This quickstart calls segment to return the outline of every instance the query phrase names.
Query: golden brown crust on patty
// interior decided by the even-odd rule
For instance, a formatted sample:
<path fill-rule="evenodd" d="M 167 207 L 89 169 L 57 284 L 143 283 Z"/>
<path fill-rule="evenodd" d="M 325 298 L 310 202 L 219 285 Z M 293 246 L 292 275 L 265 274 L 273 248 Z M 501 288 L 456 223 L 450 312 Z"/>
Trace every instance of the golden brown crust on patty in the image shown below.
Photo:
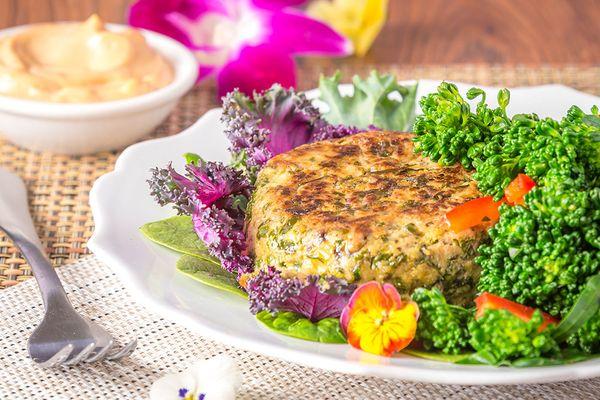
<path fill-rule="evenodd" d="M 374 279 L 392 282 L 406 293 L 420 286 L 439 286 L 461 303 L 460 297 L 472 292 L 480 271 L 473 261 L 476 247 L 485 236 L 483 229 L 472 229 L 458 235 L 450 231 L 445 219 L 445 213 L 456 205 L 480 196 L 475 183 L 462 167 L 442 167 L 427 159 L 414 154 L 411 134 L 373 131 L 343 138 L 304 145 L 271 159 L 259 174 L 251 204 L 247 229 L 251 249 L 259 266 L 274 265 L 286 276 L 304 276 L 310 274 L 332 275 L 352 281 L 362 282 Z"/>

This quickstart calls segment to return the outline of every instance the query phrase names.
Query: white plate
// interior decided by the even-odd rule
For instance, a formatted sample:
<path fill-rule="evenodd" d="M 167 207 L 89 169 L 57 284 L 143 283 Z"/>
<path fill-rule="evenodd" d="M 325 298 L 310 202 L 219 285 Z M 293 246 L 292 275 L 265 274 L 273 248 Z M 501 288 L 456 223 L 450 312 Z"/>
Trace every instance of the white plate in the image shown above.
<path fill-rule="evenodd" d="M 456 365 L 425 360 L 402 355 L 392 358 L 374 356 L 354 349 L 347 345 L 320 344 L 277 335 L 260 326 L 248 310 L 247 302 L 238 296 L 209 287 L 176 273 L 175 266 L 178 255 L 144 239 L 137 229 L 145 223 L 165 218 L 173 214 L 170 209 L 157 206 L 149 195 L 146 181 L 149 177 L 149 169 L 173 161 L 175 168 L 183 167 L 182 153 L 195 152 L 210 160 L 228 160 L 227 144 L 220 121 L 220 108 L 206 112 L 195 124 L 178 135 L 135 144 L 123 152 L 116 164 L 115 171 L 99 178 L 91 193 L 91 202 L 96 228 L 88 246 L 99 258 L 113 269 L 138 300 L 154 311 L 201 334 L 227 344 L 312 367 L 342 372 L 426 382 L 454 384 L 506 384 L 551 382 L 600 376 L 600 359 L 592 360 L 571 365 L 518 369 Z M 560 85 L 549 85 L 536 87 L 511 89 L 510 113 L 535 112 L 542 116 L 561 117 L 573 103 L 588 111 L 593 104 L 600 104 L 600 99 Z M 435 90 L 439 81 L 420 81 L 418 97 Z M 489 87 L 489 101 L 495 101 L 496 90 Z M 460 84 L 459 88 L 463 94 L 471 85 Z"/>

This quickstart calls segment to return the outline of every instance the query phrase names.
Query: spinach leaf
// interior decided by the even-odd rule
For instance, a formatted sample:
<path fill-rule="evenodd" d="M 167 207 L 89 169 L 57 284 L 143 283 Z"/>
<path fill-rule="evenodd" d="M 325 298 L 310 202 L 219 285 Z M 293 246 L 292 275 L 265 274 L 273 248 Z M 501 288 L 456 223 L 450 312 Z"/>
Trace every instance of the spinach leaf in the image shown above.
<path fill-rule="evenodd" d="M 554 339 L 558 342 L 563 342 L 572 334 L 576 332 L 591 318 L 600 310 L 600 273 L 589 278 L 586 285 L 580 294 L 577 300 L 567 315 L 561 321 L 555 330 L 553 334 Z"/>
<path fill-rule="evenodd" d="M 559 355 L 552 357 L 543 357 L 521 358 L 510 361 L 506 360 L 499 363 L 495 361 L 495 357 L 485 352 L 469 353 L 454 355 L 445 354 L 440 352 L 431 352 L 409 348 L 404 350 L 403 353 L 416 357 L 436 361 L 447 362 L 464 365 L 480 365 L 503 366 L 518 368 L 559 365 L 569 364 L 599 357 L 599 355 L 590 355 L 577 350 L 568 348 L 561 351 Z"/>
<path fill-rule="evenodd" d="M 419 350 L 410 348 L 406 348 L 401 352 L 415 357 L 436 361 L 455 363 L 470 357 L 474 353 L 452 354 L 447 354 L 440 352 L 432 352 L 423 350 Z"/>
<path fill-rule="evenodd" d="M 414 118 L 417 85 L 405 87 L 399 84 L 393 75 L 380 75 L 374 70 L 366 79 L 362 79 L 358 76 L 353 76 L 353 94 L 349 96 L 342 95 L 339 90 L 340 78 L 339 72 L 330 77 L 321 76 L 319 84 L 320 99 L 328 105 L 329 110 L 323 117 L 330 123 L 336 125 L 341 124 L 366 129 L 373 125 L 381 129 L 400 131 L 405 131 L 411 128 Z"/>
<path fill-rule="evenodd" d="M 140 231 L 149 239 L 172 250 L 188 255 L 194 256 L 215 264 L 220 265 L 219 261 L 215 258 L 208 254 L 206 246 L 198 237 L 193 227 L 191 217 L 187 216 L 176 216 L 162 220 L 148 223 L 140 227 Z"/>
<path fill-rule="evenodd" d="M 202 283 L 212 287 L 230 292 L 247 298 L 246 292 L 240 287 L 234 274 L 224 270 L 221 266 L 197 257 L 187 255 L 183 255 L 178 261 L 176 265 L 177 270 L 194 279 Z"/>
<path fill-rule="evenodd" d="M 570 364 L 598 357 L 598 355 L 592 355 L 573 349 L 564 349 L 559 357 L 550 357 L 528 358 L 523 358 L 515 360 L 510 363 L 510 366 L 517 368 L 531 367 Z"/>
<path fill-rule="evenodd" d="M 261 311 L 256 316 L 257 319 L 270 329 L 280 334 L 310 341 L 325 343 L 348 343 L 342 331 L 339 323 L 339 319 L 335 318 L 326 318 L 314 323 L 308 319 L 296 313 L 290 312 L 280 312 L 273 314 L 268 311 Z"/>

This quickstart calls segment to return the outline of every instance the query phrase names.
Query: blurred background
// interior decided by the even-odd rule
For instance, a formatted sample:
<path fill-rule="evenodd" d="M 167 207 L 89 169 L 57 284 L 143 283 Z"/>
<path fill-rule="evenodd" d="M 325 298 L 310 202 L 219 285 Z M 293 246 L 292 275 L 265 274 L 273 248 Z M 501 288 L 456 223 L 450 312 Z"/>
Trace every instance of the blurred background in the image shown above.
<path fill-rule="evenodd" d="M 364 59 L 357 58 L 328 60 L 333 63 L 367 63 L 371 64 L 388 63 L 413 64 L 483 63 L 496 64 L 600 64 L 600 0 L 390 0 L 387 22 Z M 96 12 L 105 20 L 111 22 L 124 22 L 127 8 L 131 1 L 125 0 L 0 0 L 0 28 L 34 22 L 72 20 L 82 20 Z"/>

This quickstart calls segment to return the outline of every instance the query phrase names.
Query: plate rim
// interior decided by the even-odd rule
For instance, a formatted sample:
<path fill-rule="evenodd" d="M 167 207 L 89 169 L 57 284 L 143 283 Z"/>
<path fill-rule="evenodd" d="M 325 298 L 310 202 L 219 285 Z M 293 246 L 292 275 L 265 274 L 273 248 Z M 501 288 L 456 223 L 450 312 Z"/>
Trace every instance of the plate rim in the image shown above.
<path fill-rule="evenodd" d="M 540 383 L 547 383 L 591 378 L 600 376 L 600 360 L 596 359 L 561 366 L 531 367 L 524 369 L 503 367 L 500 374 L 498 367 L 484 366 L 462 366 L 451 369 L 435 369 L 423 366 L 411 366 L 362 363 L 356 360 L 342 359 L 329 355 L 305 352 L 299 349 L 288 348 L 275 343 L 270 343 L 226 333 L 205 325 L 187 313 L 173 311 L 172 307 L 152 297 L 141 281 L 137 280 L 122 257 L 103 248 L 102 241 L 106 237 L 108 224 L 101 212 L 101 194 L 125 172 L 128 160 L 147 147 L 197 134 L 198 128 L 216 116 L 221 115 L 221 108 L 213 108 L 202 115 L 190 126 L 177 134 L 165 137 L 152 139 L 134 144 L 125 149 L 117 159 L 114 170 L 103 175 L 96 180 L 90 192 L 89 200 L 95 224 L 94 231 L 87 245 L 100 261 L 109 266 L 136 301 L 162 317 L 179 324 L 212 340 L 253 352 L 295 363 L 308 367 L 337 372 L 359 375 L 398 379 L 416 382 L 444 384 L 481 385 Z M 600 102 L 600 98 L 561 84 L 542 85 L 515 87 L 511 89 L 554 87 L 566 88 L 593 98 Z M 419 82 L 438 83 L 442 81 L 423 79 L 421 80 L 400 81 L 402 83 Z M 498 87 L 474 85 L 496 91 Z M 442 366 L 446 363 L 434 362 Z M 456 82 L 460 84 L 471 85 L 467 83 Z M 306 91 L 314 94 L 314 90 Z"/>

